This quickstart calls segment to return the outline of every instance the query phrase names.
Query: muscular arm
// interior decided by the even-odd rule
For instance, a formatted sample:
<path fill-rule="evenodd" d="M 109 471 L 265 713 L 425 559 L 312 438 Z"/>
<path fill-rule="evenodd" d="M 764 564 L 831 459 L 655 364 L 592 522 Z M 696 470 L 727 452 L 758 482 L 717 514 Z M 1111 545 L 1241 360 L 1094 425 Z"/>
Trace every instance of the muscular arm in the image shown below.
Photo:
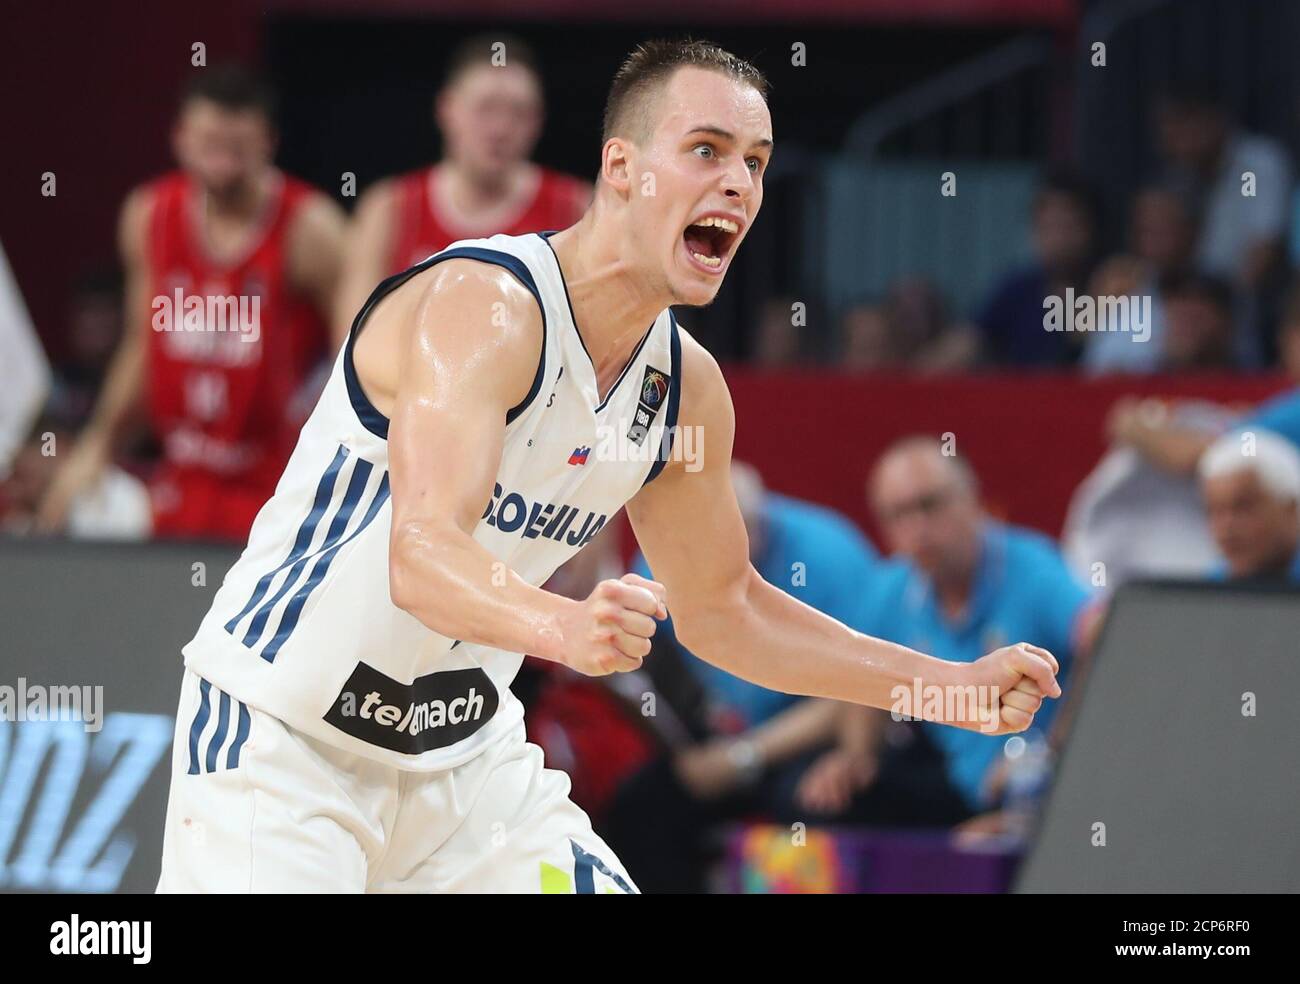
<path fill-rule="evenodd" d="M 701 468 L 688 470 L 684 461 L 673 461 L 628 504 L 628 514 L 651 569 L 666 588 L 678 639 L 700 658 L 769 689 L 887 708 L 895 705 L 895 687 L 981 685 L 998 688 L 1003 731 L 1027 728 L 1038 699 L 1010 694 L 1026 675 L 1046 695 L 1058 696 L 1054 660 L 1045 651 L 1017 646 L 998 651 L 976 664 L 953 664 L 855 631 L 764 581 L 750 564 L 747 536 L 729 477 L 735 417 L 724 381 L 714 360 L 685 334 L 681 426 L 697 428 Z M 954 720 L 948 722 L 978 728 L 978 721 Z"/>
<path fill-rule="evenodd" d="M 410 281 L 377 307 L 358 343 L 358 372 L 381 411 L 390 403 L 389 454 L 393 513 L 389 560 L 390 592 L 393 602 L 441 635 L 557 661 L 592 674 L 634 667 L 648 649 L 654 618 L 662 604 L 646 586 L 604 581 L 587 601 L 575 601 L 528 584 L 471 536 L 492 494 L 502 453 L 506 415 L 531 389 L 542 342 L 541 315 L 531 294 L 503 269 L 469 260 L 451 260 Z M 386 387 L 383 372 L 373 368 L 387 349 L 395 383 Z"/>
<path fill-rule="evenodd" d="M 73 502 L 80 493 L 94 485 L 112 456 L 126 424 L 138 407 L 144 386 L 151 315 L 150 287 L 147 266 L 147 228 L 152 204 L 149 192 L 138 188 L 128 196 L 119 217 L 118 246 L 125 277 L 123 337 L 114 354 L 90 419 L 67 460 L 60 468 L 42 502 L 38 517 L 38 528 L 48 533 L 62 529 Z"/>
<path fill-rule="evenodd" d="M 337 296 L 342 265 L 346 221 L 343 211 L 325 195 L 317 195 L 297 213 L 290 233 L 288 259 L 290 280 L 294 287 L 311 301 L 330 329 L 331 344 L 336 349 L 346 335 L 351 321 L 338 318 Z"/>

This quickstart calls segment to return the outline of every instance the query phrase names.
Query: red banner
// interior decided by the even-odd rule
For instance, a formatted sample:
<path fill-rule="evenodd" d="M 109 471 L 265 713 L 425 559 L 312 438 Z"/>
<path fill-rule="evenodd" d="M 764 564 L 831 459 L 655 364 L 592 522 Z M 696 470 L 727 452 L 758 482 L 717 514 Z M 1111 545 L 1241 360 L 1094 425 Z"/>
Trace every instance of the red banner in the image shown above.
<path fill-rule="evenodd" d="M 769 373 L 732 367 L 726 371 L 737 413 L 735 457 L 755 464 L 773 489 L 826 504 L 845 512 L 875 536 L 865 500 L 865 482 L 876 458 L 893 441 L 909 434 L 954 434 L 957 451 L 969 460 L 978 473 L 987 506 L 993 514 L 1059 536 L 1071 494 L 1106 449 L 1104 422 L 1111 404 L 1124 395 L 1200 398 L 1249 406 L 1286 388 L 1287 380 L 1273 376 L 1231 377 L 1207 376 L 1087 380 L 1064 374 L 1000 375 L 927 379 L 810 373 Z"/>

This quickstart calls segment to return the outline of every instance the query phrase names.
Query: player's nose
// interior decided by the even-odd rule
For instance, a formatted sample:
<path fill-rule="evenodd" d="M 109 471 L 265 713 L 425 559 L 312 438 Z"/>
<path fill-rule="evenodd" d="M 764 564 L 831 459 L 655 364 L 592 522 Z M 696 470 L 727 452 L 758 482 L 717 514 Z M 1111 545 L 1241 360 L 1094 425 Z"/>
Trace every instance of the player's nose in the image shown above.
<path fill-rule="evenodd" d="M 721 178 L 723 191 L 727 198 L 733 201 L 745 202 L 754 194 L 754 188 L 753 175 L 744 161 L 740 161 L 724 169 Z"/>

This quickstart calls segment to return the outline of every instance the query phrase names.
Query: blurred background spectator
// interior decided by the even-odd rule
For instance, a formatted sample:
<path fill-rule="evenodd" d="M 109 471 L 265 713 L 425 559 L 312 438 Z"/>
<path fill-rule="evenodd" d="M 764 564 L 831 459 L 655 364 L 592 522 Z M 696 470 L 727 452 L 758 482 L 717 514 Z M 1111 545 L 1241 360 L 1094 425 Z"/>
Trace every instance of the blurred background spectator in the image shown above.
<path fill-rule="evenodd" d="M 1216 579 L 1236 581 L 1275 581 L 1300 583 L 1300 450 L 1282 438 L 1265 430 L 1230 433 L 1218 439 L 1204 452 L 1198 467 L 1201 489 L 1204 496 L 1210 528 L 1224 561 L 1211 572 Z"/>
<path fill-rule="evenodd" d="M 445 81 L 434 98 L 434 120 L 443 140 L 444 156 L 437 163 L 377 182 L 359 199 L 348 243 L 339 298 L 339 319 L 348 325 L 379 281 L 414 264 L 458 240 L 566 228 L 580 217 L 591 197 L 591 184 L 530 162 L 546 116 L 539 65 L 532 48 L 519 38 L 494 33 L 466 39 L 449 55 Z"/>
<path fill-rule="evenodd" d="M 1227 283 L 1207 275 L 1186 275 L 1167 279 L 1162 285 L 1165 323 L 1160 368 L 1168 372 L 1230 370 L 1239 364 L 1234 348 L 1233 306 L 1231 290 Z"/>
<path fill-rule="evenodd" d="M 1168 182 L 1190 200 L 1201 222 L 1196 252 L 1197 264 L 1206 272 L 1224 277 L 1248 290 L 1257 289 L 1281 259 L 1293 172 L 1287 152 L 1277 140 L 1244 131 L 1232 117 L 1215 85 L 1204 78 L 1181 81 L 1169 87 L 1160 100 L 1158 111 L 1158 139 Z"/>
<path fill-rule="evenodd" d="M 87 540 L 139 540 L 148 537 L 151 527 L 151 511 L 147 487 L 138 477 L 112 464 L 106 464 L 91 483 L 81 488 L 69 505 L 65 526 L 67 536 Z M 75 430 L 62 418 L 48 414 L 38 419 L 28 440 L 20 447 L 7 480 L 0 484 L 0 532 L 12 535 L 29 535 L 37 529 L 40 508 L 55 478 L 59 464 L 58 449 L 70 447 L 75 440 Z"/>
<path fill-rule="evenodd" d="M 1079 337 L 1070 333 L 1051 333 L 1044 329 L 1044 299 L 1051 296 L 1064 297 L 1068 289 L 1083 295 L 1087 290 L 1088 280 L 1099 250 L 1097 225 L 1098 211 L 1094 194 L 1084 180 L 1072 174 L 1063 172 L 1049 175 L 1034 196 L 1032 228 L 1034 259 L 1030 265 L 1007 274 L 994 286 L 977 319 L 985 345 L 993 360 L 1000 364 L 1021 367 L 1057 367 L 1072 363 L 1078 356 Z"/>
<path fill-rule="evenodd" d="M 183 95 L 172 136 L 177 169 L 135 189 L 121 208 L 118 245 L 126 275 L 124 329 L 90 419 L 47 487 L 36 525 L 47 532 L 66 528 L 75 501 L 102 480 L 141 408 L 161 448 L 161 462 L 150 478 L 151 531 L 158 536 L 243 540 L 258 510 L 274 489 L 304 419 L 290 413 L 318 361 L 328 352 L 328 325 L 338 273 L 343 227 L 342 211 L 328 197 L 275 168 L 274 96 L 257 78 L 233 64 L 198 73 Z M 74 356 L 70 372 L 83 378 L 94 371 Z M 74 353 L 99 344 L 93 335 L 73 346 Z"/>
<path fill-rule="evenodd" d="M 1200 578 L 1212 563 L 1217 552 L 1204 520 L 1203 496 L 1190 477 L 1160 467 L 1122 440 L 1104 455 L 1073 493 L 1062 536 L 1062 548 L 1075 575 L 1110 594 L 1127 581 L 1144 577 Z M 1146 427 L 1145 420 L 1172 421 L 1164 425 L 1196 442 L 1207 441 L 1230 425 L 1238 414 L 1209 401 L 1183 401 L 1167 406 L 1159 402 L 1125 399 L 1118 402 L 1111 415 L 1121 429 Z"/>
<path fill-rule="evenodd" d="M 1087 340 L 1082 364 L 1090 372 L 1155 372 L 1161 368 L 1166 318 L 1162 285 L 1190 272 L 1196 236 L 1191 208 L 1180 195 L 1167 187 L 1151 186 L 1139 192 L 1132 206 L 1128 252 L 1116 254 L 1101 263 L 1091 279 L 1090 292 L 1093 296 L 1148 298 L 1145 326 L 1131 323 L 1135 312 L 1128 308 L 1125 317 L 1105 325 Z"/>
<path fill-rule="evenodd" d="M 895 563 L 864 594 L 858 623 L 863 630 L 953 661 L 969 662 L 996 647 L 1032 640 L 1050 650 L 1060 662 L 1064 701 L 1070 699 L 1073 658 L 1089 638 L 1088 591 L 1072 576 L 1054 544 L 1043 535 L 990 519 L 980 507 L 977 476 L 960 457 L 945 452 L 939 440 L 917 435 L 890 446 L 873 468 L 868 494 Z M 940 782 L 907 791 L 922 799 L 917 812 L 933 822 L 954 819 L 952 803 L 969 817 L 999 804 L 1005 780 L 1004 738 L 924 723 L 914 726 L 914 740 L 930 742 L 943 760 Z M 862 729 L 876 744 L 871 756 L 884 754 L 885 712 L 851 709 L 845 713 L 875 720 L 876 726 Z M 1058 703 L 1041 709 L 1033 725 L 1042 736 L 1050 733 Z M 896 811 L 901 791 L 894 790 L 888 800 Z M 876 820 L 858 813 L 856 819 Z"/>
<path fill-rule="evenodd" d="M 950 316 L 945 302 L 936 285 L 921 276 L 895 281 L 881 303 L 858 303 L 843 314 L 840 334 L 843 340 L 843 350 L 837 365 L 844 369 L 867 371 L 908 371 L 920 373 L 954 372 L 972 367 L 980 355 L 980 340 L 972 325 L 955 323 Z"/>
<path fill-rule="evenodd" d="M 66 352 L 60 360 L 51 398 L 52 410 L 65 420 L 84 421 L 91 415 L 115 351 L 121 342 L 123 331 L 123 284 L 120 272 L 113 267 L 86 270 L 71 286 L 67 317 L 69 327 Z"/>
<path fill-rule="evenodd" d="M 790 297 L 774 297 L 765 302 L 760 309 L 752 360 L 755 365 L 766 368 L 796 367 L 811 360 L 814 356 L 808 337 L 806 304 L 800 311 L 800 302 Z"/>

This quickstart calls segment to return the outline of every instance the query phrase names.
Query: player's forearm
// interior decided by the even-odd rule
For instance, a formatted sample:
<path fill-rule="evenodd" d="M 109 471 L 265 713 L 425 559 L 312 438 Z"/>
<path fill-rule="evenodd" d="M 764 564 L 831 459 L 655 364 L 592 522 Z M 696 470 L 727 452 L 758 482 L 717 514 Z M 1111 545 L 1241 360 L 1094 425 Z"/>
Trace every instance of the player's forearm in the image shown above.
<path fill-rule="evenodd" d="M 896 705 L 895 688 L 902 686 L 910 693 L 915 686 L 950 685 L 960 674 L 960 666 L 855 631 L 762 580 L 755 572 L 735 597 L 710 605 L 706 602 L 692 609 L 673 611 L 678 637 L 695 655 L 734 674 L 768 688 L 788 693 L 823 697 L 884 709 Z"/>
<path fill-rule="evenodd" d="M 560 662 L 565 649 L 561 626 L 563 610 L 578 603 L 530 585 L 459 528 L 444 528 L 416 522 L 407 522 L 395 533 L 390 550 L 390 592 L 393 602 L 434 631 L 451 638 Z"/>

